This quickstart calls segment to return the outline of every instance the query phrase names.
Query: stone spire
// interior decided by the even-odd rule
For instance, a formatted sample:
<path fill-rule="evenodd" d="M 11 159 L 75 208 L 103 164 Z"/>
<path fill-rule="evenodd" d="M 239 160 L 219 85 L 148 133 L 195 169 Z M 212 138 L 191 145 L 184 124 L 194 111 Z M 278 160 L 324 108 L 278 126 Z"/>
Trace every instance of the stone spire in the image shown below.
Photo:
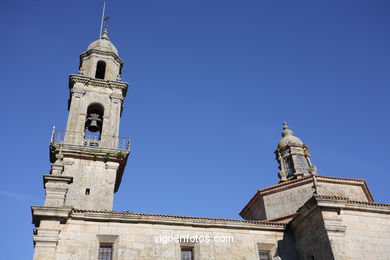
<path fill-rule="evenodd" d="M 303 143 L 300 138 L 293 135 L 293 131 L 287 126 L 286 122 L 283 122 L 282 138 L 279 142 L 275 153 L 279 166 L 279 170 L 278 175 L 281 181 L 285 181 L 298 178 L 309 175 L 316 175 L 317 170 L 315 166 L 311 164 L 310 155 L 308 151 L 308 146 Z"/>

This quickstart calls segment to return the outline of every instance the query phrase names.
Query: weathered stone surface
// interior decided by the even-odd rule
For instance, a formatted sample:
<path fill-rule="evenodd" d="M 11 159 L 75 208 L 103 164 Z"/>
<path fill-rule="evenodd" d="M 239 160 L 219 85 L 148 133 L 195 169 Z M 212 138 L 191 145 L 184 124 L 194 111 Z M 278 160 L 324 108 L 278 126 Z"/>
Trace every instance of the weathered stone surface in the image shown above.
<path fill-rule="evenodd" d="M 319 196 L 312 198 L 303 206 L 298 211 L 298 215 L 289 225 L 288 232 L 292 234 L 296 248 L 300 258 L 314 256 L 319 259 L 390 259 L 390 216 L 390 204 L 379 204 L 367 202 L 354 202 L 335 197 Z"/>
<path fill-rule="evenodd" d="M 240 214 L 244 219 L 249 219 L 260 220 L 282 218 L 293 214 L 308 200 L 315 194 L 322 195 L 336 196 L 348 198 L 352 200 L 365 201 L 373 201 L 367 186 L 363 179 L 351 179 L 322 176 L 309 176 L 302 178 L 281 183 L 260 190 L 245 207 Z"/>
<path fill-rule="evenodd" d="M 62 228 L 56 253 L 64 259 L 77 255 L 78 259 L 97 259 L 99 236 L 118 236 L 114 246 L 118 260 L 133 259 L 152 259 L 165 260 L 180 259 L 180 246 L 187 245 L 193 245 L 196 259 L 213 259 L 217 260 L 224 259 L 257 259 L 259 247 L 268 248 L 274 257 L 285 255 L 284 259 L 296 259 L 292 242 L 284 236 L 284 226 L 270 226 L 258 224 L 258 230 L 251 230 L 250 223 L 241 223 L 233 228 L 201 227 L 202 222 L 206 225 L 210 222 L 217 224 L 226 223 L 226 221 L 199 221 L 199 227 L 190 227 L 180 219 L 168 219 L 172 222 L 166 225 L 163 217 L 149 217 L 148 221 L 155 223 L 127 223 L 123 218 L 121 222 L 101 221 L 93 221 L 81 219 L 80 215 L 67 222 Z M 219 243 L 212 242 L 208 243 L 177 243 L 173 242 L 164 244 L 154 241 L 159 236 L 188 236 L 194 236 L 225 237 L 229 236 L 233 237 L 233 242 Z"/>

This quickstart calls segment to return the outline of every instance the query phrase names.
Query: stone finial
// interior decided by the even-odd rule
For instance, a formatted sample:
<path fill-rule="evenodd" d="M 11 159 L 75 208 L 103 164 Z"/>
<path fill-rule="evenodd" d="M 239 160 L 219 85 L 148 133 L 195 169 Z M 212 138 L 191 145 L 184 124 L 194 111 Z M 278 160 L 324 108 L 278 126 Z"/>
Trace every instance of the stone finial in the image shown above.
<path fill-rule="evenodd" d="M 293 135 L 293 131 L 289 129 L 289 128 L 286 123 L 287 122 L 283 122 L 283 126 L 282 137 L 283 137 L 280 141 L 278 145 L 278 148 L 281 149 L 286 147 L 297 146 L 303 146 L 303 142 L 297 137 Z"/>
<path fill-rule="evenodd" d="M 105 28 L 101 37 L 101 39 L 104 39 L 109 40 L 108 33 L 108 32 L 107 28 Z"/>
<path fill-rule="evenodd" d="M 288 136 L 292 136 L 293 135 L 293 131 L 288 128 L 290 127 L 288 127 L 286 122 L 283 122 L 283 128 L 282 137 Z"/>

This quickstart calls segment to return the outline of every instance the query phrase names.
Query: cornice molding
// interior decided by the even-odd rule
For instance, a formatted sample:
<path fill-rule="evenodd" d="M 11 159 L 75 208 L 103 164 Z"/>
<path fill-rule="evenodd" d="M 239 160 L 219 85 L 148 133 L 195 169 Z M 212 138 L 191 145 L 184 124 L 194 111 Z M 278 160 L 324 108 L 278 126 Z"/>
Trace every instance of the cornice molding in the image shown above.
<path fill-rule="evenodd" d="M 267 230 L 284 231 L 286 227 L 286 223 L 272 223 L 264 221 L 254 221 L 230 219 L 207 218 L 201 217 L 180 216 L 172 215 L 152 214 L 140 213 L 124 212 L 106 211 L 83 210 L 73 209 L 71 216 L 71 218 L 84 220 L 85 221 L 96 221 L 130 223 L 158 224 L 163 225 L 191 226 L 196 227 L 219 228 L 261 230 Z"/>
<path fill-rule="evenodd" d="M 70 215 L 72 211 L 72 207 L 60 207 L 40 206 L 32 206 L 31 209 L 32 212 L 33 222 L 35 226 L 39 226 L 40 221 L 43 220 L 57 220 L 61 222 L 62 223 L 66 223 L 66 222 Z"/>
<path fill-rule="evenodd" d="M 114 58 L 122 67 L 124 63 L 122 59 L 117 55 L 115 53 L 102 51 L 100 50 L 92 49 L 85 52 L 80 55 L 80 60 L 84 58 L 85 57 L 89 56 L 93 53 L 99 54 L 101 55 L 110 56 Z"/>
<path fill-rule="evenodd" d="M 80 83 L 84 84 L 88 86 L 93 86 L 107 88 L 115 89 L 119 89 L 125 92 L 126 93 L 128 87 L 128 83 L 127 82 L 117 81 L 111 81 L 93 78 L 80 75 L 76 74 L 70 74 L 69 79 L 69 88 L 72 89 L 75 83 Z"/>

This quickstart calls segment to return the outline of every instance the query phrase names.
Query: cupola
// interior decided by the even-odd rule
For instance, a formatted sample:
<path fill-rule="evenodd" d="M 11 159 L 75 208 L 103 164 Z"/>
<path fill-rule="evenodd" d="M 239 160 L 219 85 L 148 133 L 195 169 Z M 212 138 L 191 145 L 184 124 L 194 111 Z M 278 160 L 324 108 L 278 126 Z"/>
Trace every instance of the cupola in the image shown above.
<path fill-rule="evenodd" d="M 121 70 L 123 65 L 123 61 L 119 57 L 118 50 L 112 43 L 109 38 L 107 29 L 105 29 L 100 38 L 89 45 L 86 52 L 81 54 L 80 57 L 79 75 L 85 76 L 102 80 L 111 81 L 121 81 Z"/>
<path fill-rule="evenodd" d="M 275 153 L 279 166 L 279 170 L 278 175 L 282 182 L 290 179 L 294 179 L 312 174 L 316 174 L 317 170 L 315 166 L 311 163 L 310 156 L 308 150 L 308 146 L 303 143 L 300 138 L 293 135 L 293 130 L 292 132 L 287 125 L 285 121 L 283 124 L 282 138 L 279 142 Z"/>

